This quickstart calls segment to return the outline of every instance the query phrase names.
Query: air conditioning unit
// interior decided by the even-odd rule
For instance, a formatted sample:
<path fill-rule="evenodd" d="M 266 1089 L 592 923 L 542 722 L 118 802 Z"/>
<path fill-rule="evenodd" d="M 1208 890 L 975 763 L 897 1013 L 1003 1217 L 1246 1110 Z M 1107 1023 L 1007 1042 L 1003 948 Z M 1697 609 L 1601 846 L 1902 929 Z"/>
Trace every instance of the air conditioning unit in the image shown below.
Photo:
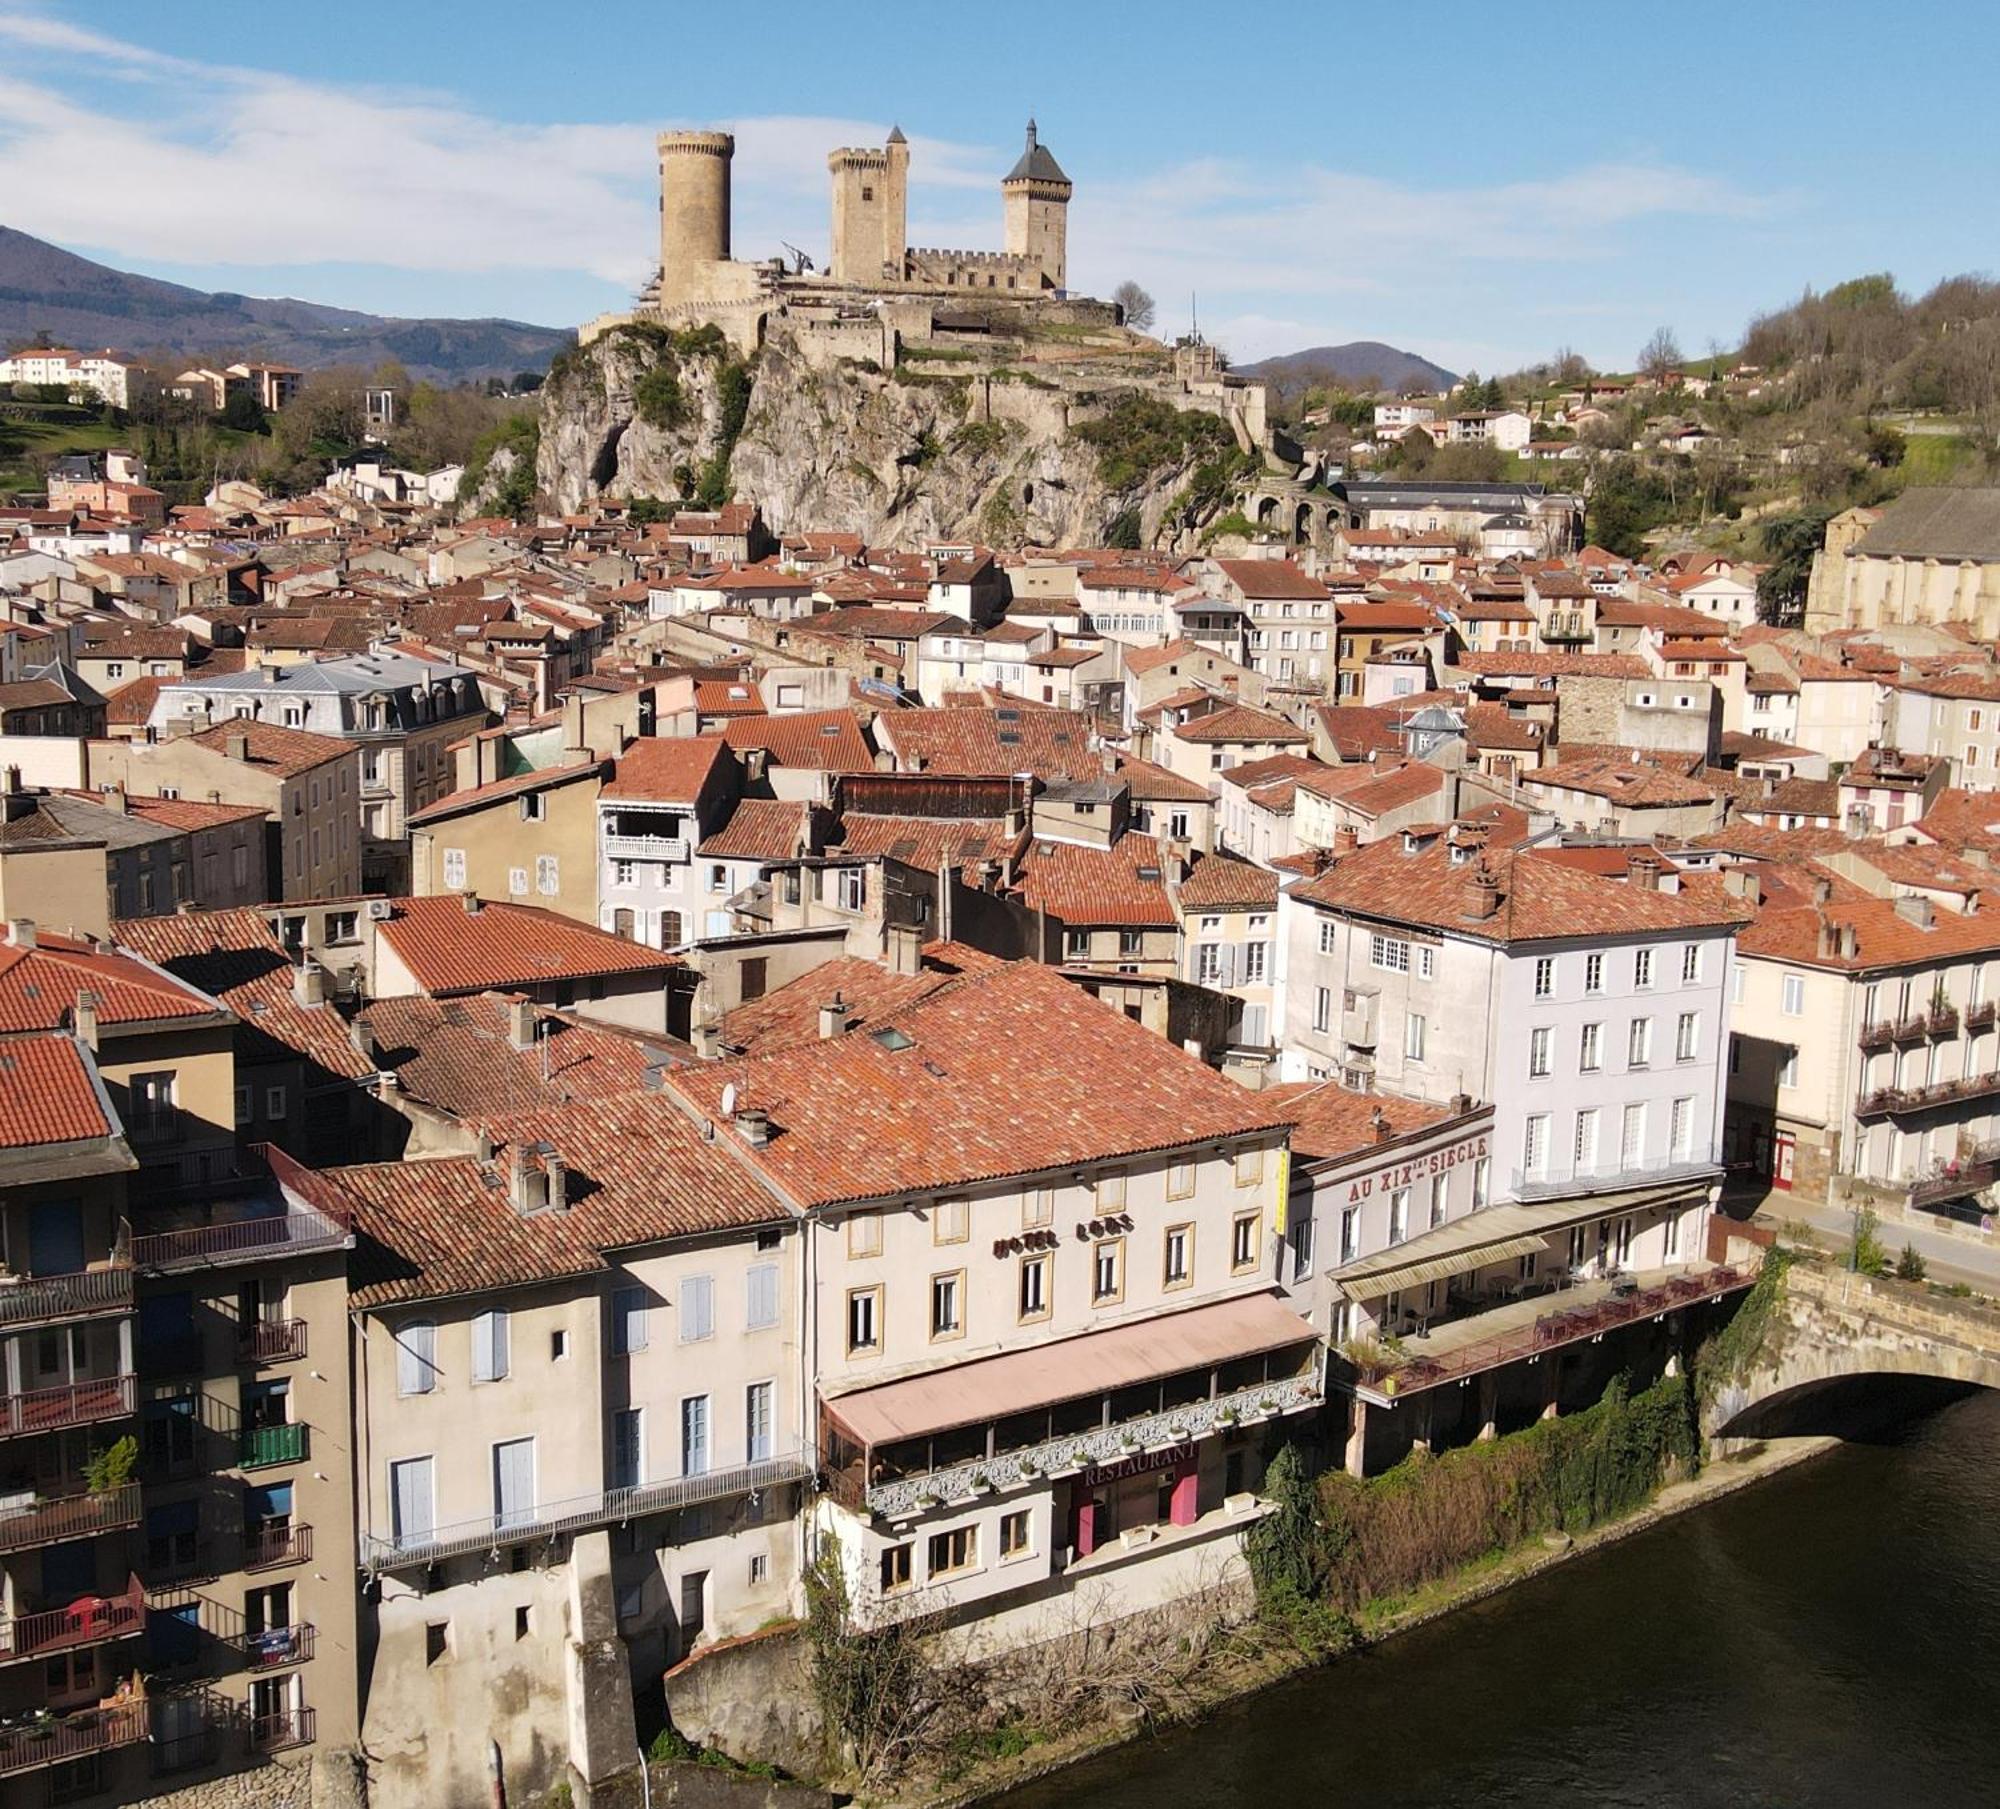
<path fill-rule="evenodd" d="M 393 914 L 392 902 L 387 899 L 374 899 L 367 902 L 366 913 L 370 921 L 389 921 Z"/>

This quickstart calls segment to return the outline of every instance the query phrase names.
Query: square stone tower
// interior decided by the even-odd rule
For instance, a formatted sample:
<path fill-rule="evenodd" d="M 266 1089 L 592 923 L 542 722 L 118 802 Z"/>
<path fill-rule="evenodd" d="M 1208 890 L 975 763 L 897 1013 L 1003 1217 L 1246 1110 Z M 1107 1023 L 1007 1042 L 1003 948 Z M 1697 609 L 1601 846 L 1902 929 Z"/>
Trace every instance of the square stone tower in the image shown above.
<path fill-rule="evenodd" d="M 1006 254 L 1028 260 L 1039 271 L 1044 288 L 1066 289 L 1066 214 L 1074 187 L 1046 147 L 1039 144 L 1034 120 L 1027 122 L 1025 151 L 1002 182 Z"/>
<path fill-rule="evenodd" d="M 841 148 L 830 153 L 832 224 L 830 271 L 836 280 L 866 284 L 904 281 L 907 263 L 908 143 L 897 126 L 882 149 Z"/>

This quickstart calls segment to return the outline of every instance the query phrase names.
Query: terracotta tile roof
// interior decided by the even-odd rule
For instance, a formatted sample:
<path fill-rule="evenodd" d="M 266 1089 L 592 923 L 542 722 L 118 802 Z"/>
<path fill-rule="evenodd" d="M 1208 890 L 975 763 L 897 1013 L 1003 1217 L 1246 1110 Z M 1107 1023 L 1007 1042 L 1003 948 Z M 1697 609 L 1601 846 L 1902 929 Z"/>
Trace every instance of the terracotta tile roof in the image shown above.
<path fill-rule="evenodd" d="M 887 712 L 875 721 L 876 740 L 894 752 L 898 767 L 947 775 L 1002 776 L 1028 771 L 1043 779 L 1092 777 L 1101 772 L 1101 759 L 1092 751 L 1089 719 L 1080 713 L 1063 710 L 1037 710 L 1012 706 L 1005 708 L 914 709 Z"/>
<path fill-rule="evenodd" d="M 903 975 L 862 957 L 839 957 L 757 1000 L 727 1013 L 721 1027 L 723 1045 L 734 1055 L 758 1056 L 820 1041 L 819 1010 L 837 997 L 843 1006 L 844 1034 L 865 1027 L 961 981 L 968 972 L 983 973 L 1005 964 L 994 957 L 953 944 L 938 943 L 926 949 L 921 972 Z"/>
<path fill-rule="evenodd" d="M 95 994 L 99 1025 L 111 1027 L 213 1017 L 223 1009 L 217 999 L 196 990 L 138 956 L 41 931 L 34 949 L 0 945 L 0 1032 L 59 1029 L 71 1022 L 79 991 Z"/>
<path fill-rule="evenodd" d="M 800 801 L 772 799 L 738 799 L 726 821 L 699 844 L 698 854 L 705 858 L 780 861 L 799 855 L 807 840 L 808 807 Z"/>
<path fill-rule="evenodd" d="M 377 1000 L 357 1016 L 356 1025 L 372 1037 L 377 1051 L 371 1067 L 395 1072 L 405 1095 L 461 1118 L 525 1110 L 643 1089 L 648 1054 L 644 1040 L 603 1030 L 558 1012 L 530 1006 L 537 1039 L 526 1049 L 516 1049 L 510 1039 L 510 999 L 499 992 L 438 1000 L 422 996 Z"/>
<path fill-rule="evenodd" d="M 1311 737 L 1289 719 L 1243 705 L 1227 705 L 1178 725 L 1170 731 L 1177 740 L 1207 745 L 1234 743 L 1274 743 L 1288 745 L 1305 745 Z"/>
<path fill-rule="evenodd" d="M 1424 761 L 1411 761 L 1385 771 L 1377 771 L 1359 783 L 1347 787 L 1336 794 L 1343 808 L 1371 818 L 1411 805 L 1429 797 L 1442 797 L 1449 792 L 1449 776 L 1442 768 Z"/>
<path fill-rule="evenodd" d="M 721 680 L 700 680 L 695 685 L 695 707 L 701 716 L 727 718 L 764 715 L 765 707 L 762 698 L 754 686 L 744 682 Z"/>
<path fill-rule="evenodd" d="M 217 999 L 239 1017 L 234 1041 L 239 1062 L 259 1065 L 301 1057 L 333 1076 L 359 1080 L 374 1070 L 354 1047 L 343 1020 L 331 1005 L 303 1006 L 294 994 L 294 965 L 260 910 L 244 908 L 122 920 L 112 926 L 116 940 L 180 980 Z"/>
<path fill-rule="evenodd" d="M 617 759 L 600 797 L 604 798 L 690 803 L 699 797 L 718 764 L 729 760 L 728 744 L 719 734 L 694 737 L 637 739 L 629 744 Z"/>
<path fill-rule="evenodd" d="M 1250 600 L 1326 600 L 1330 594 L 1325 586 L 1305 573 L 1290 560 L 1249 560 L 1219 559 L 1213 563 Z"/>
<path fill-rule="evenodd" d="M 450 794 L 422 810 L 410 814 L 407 820 L 411 827 L 418 828 L 449 820 L 511 798 L 530 795 L 588 780 L 594 780 L 607 770 L 609 763 L 590 758 L 562 766 L 515 775 Z"/>
<path fill-rule="evenodd" d="M 500 901 L 480 901 L 477 911 L 468 911 L 460 895 L 396 899 L 392 916 L 375 927 L 421 989 L 434 996 L 539 985 L 555 980 L 653 972 L 662 977 L 681 964 L 672 957 L 546 910 Z"/>
<path fill-rule="evenodd" d="M 1709 783 L 1669 771 L 1659 763 L 1626 759 L 1579 759 L 1540 767 L 1519 775 L 1521 785 L 1566 789 L 1604 798 L 1614 804 L 1653 807 L 1693 806 L 1716 801 L 1717 788 Z"/>
<path fill-rule="evenodd" d="M 267 814 L 261 807 L 187 800 L 144 797 L 128 794 L 126 803 L 129 814 L 161 826 L 185 832 L 213 829 L 234 822 L 264 819 Z M 77 792 L 71 795 L 103 802 L 100 794 Z"/>
<path fill-rule="evenodd" d="M 962 819 L 885 815 L 866 815 L 849 812 L 842 819 L 837 842 L 829 845 L 828 854 L 848 854 L 864 858 L 889 858 L 932 875 L 946 862 L 971 879 L 985 861 L 998 861 L 1017 847 L 1021 837 L 1008 834 L 1004 823 L 990 818 Z"/>
<path fill-rule="evenodd" d="M 1624 679 L 1645 679 L 1655 676 L 1643 660 L 1631 655 L 1534 652 L 1524 653 L 1482 653 L 1466 652 L 1451 662 L 1458 668 L 1478 676 L 1507 677 L 1606 677 Z"/>
<path fill-rule="evenodd" d="M 1394 1094 L 1350 1091 L 1334 1081 L 1283 1083 L 1263 1090 L 1261 1097 L 1297 1120 L 1290 1143 L 1294 1157 L 1312 1161 L 1337 1159 L 1362 1152 L 1378 1141 L 1376 1126 L 1379 1120 L 1396 1137 L 1436 1125 L 1453 1116 L 1450 1106 L 1404 1098 Z"/>
<path fill-rule="evenodd" d="M 1274 910 L 1277 902 L 1277 875 L 1273 870 L 1220 854 L 1206 857 L 1195 864 L 1188 878 L 1181 885 L 1180 898 L 1184 913 L 1202 910 Z"/>
<path fill-rule="evenodd" d="M 191 742 L 226 756 L 231 741 L 240 736 L 247 745 L 247 764 L 288 777 L 308 771 L 354 751 L 351 743 L 342 739 L 253 719 L 229 719 L 185 737 Z"/>
<path fill-rule="evenodd" d="M 779 766 L 839 773 L 871 771 L 876 763 L 859 719 L 851 709 L 784 713 L 725 721 L 719 730 L 730 748 L 739 753 L 760 748 Z"/>
<path fill-rule="evenodd" d="M 1400 754 L 1402 745 L 1394 730 L 1394 724 L 1402 712 L 1403 705 L 1370 707 L 1316 702 L 1311 708 L 1322 732 L 1338 756 L 1345 761 L 1360 761 L 1375 753 Z"/>
<path fill-rule="evenodd" d="M 1979 847 L 1991 854 L 2000 854 L 2000 797 L 1990 792 L 1974 792 L 1954 787 L 1940 792 L 1916 827 L 1933 842 L 1954 847 Z"/>
<path fill-rule="evenodd" d="M 1483 857 L 1455 863 L 1442 835 L 1425 837 L 1417 851 L 1406 851 L 1402 836 L 1390 837 L 1347 853 L 1325 873 L 1292 888 L 1293 898 L 1376 921 L 1421 926 L 1498 944 L 1584 936 L 1638 936 L 1653 932 L 1723 928 L 1745 921 L 1749 910 L 1717 887 L 1711 897 L 1686 888 L 1678 892 L 1650 890 L 1590 874 L 1520 849 L 1488 850 Z M 1490 874 L 1498 890 L 1493 914 L 1481 916 L 1480 873 Z"/>
<path fill-rule="evenodd" d="M 1022 961 L 967 978 L 885 1018 L 876 1028 L 756 1058 L 671 1071 L 666 1083 L 702 1112 L 720 1121 L 722 1088 L 734 1085 L 740 1105 L 768 1111 L 772 1134 L 767 1146 L 742 1152 L 805 1207 L 994 1181 L 1053 1168 L 1131 1157 L 1220 1138 L 1278 1131 L 1288 1117 L 1177 1048 L 1104 1007 L 1047 967 Z M 894 1049 L 881 1036 L 891 1027 L 903 1033 Z"/>
<path fill-rule="evenodd" d="M 1738 934 L 1740 955 L 1850 972 L 1930 964 L 2000 949 L 2000 912 L 1959 913 L 1939 906 L 1932 910 L 1932 928 L 1926 929 L 1902 916 L 1893 899 L 1876 897 L 1817 862 L 1771 867 L 1760 870 L 1763 897 L 1753 923 Z M 1853 930 L 1855 953 L 1840 955 L 1838 931 Z M 1823 952 L 1822 925 L 1834 929 L 1833 952 Z M 1818 884 L 1826 885 L 1828 896 L 1821 902 L 1814 896 Z"/>
<path fill-rule="evenodd" d="M 1206 803 L 1210 799 L 1205 787 L 1183 778 L 1168 769 L 1130 755 L 1118 755 L 1117 760 L 1117 776 L 1126 782 L 1132 800 L 1150 803 Z"/>
<path fill-rule="evenodd" d="M 1178 923 L 1161 874 L 1159 845 L 1152 836 L 1128 833 L 1109 849 L 1056 841 L 1032 841 L 1018 862 L 1017 885 L 1022 901 L 1031 909 L 1045 910 L 1068 927 L 1173 927 Z"/>
<path fill-rule="evenodd" d="M 92 1058 L 80 1044 L 64 1033 L 13 1037 L 0 1043 L 0 1148 L 16 1149 L 87 1141 L 121 1135 L 123 1129 L 108 1110 Z"/>

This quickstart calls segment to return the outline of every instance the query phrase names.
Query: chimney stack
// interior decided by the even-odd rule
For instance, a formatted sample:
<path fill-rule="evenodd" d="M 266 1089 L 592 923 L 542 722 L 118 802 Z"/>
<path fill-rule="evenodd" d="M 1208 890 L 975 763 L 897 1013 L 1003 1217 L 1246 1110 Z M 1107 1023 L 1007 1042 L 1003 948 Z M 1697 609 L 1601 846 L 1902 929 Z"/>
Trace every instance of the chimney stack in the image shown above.
<path fill-rule="evenodd" d="M 701 1060 L 714 1060 L 720 1057 L 722 1048 L 720 1024 L 711 1019 L 693 1021 L 690 1027 L 689 1042 Z"/>
<path fill-rule="evenodd" d="M 518 1051 L 531 1049 L 536 1041 L 537 1021 L 535 1006 L 532 1001 L 525 999 L 509 1000 L 507 1007 L 508 1038 L 511 1047 Z"/>
<path fill-rule="evenodd" d="M 1911 894 L 1897 896 L 1894 902 L 1894 907 L 1898 916 L 1920 929 L 1927 931 L 1934 927 L 1934 911 L 1932 902 L 1928 897 Z"/>
<path fill-rule="evenodd" d="M 74 1010 L 73 1031 L 80 1044 L 94 1052 L 99 1048 L 98 1035 L 97 998 L 93 991 L 81 990 L 77 993 Z"/>
<path fill-rule="evenodd" d="M 915 925 L 891 924 L 885 929 L 889 971 L 899 975 L 913 976 L 921 972 L 921 933 Z"/>
<path fill-rule="evenodd" d="M 821 1006 L 819 1012 L 819 1034 L 822 1039 L 832 1039 L 842 1035 L 847 1026 L 847 1005 L 837 990 L 831 1000 Z"/>
<path fill-rule="evenodd" d="M 26 950 L 32 950 L 38 945 L 35 920 L 28 918 L 16 918 L 8 921 L 8 941 L 11 946 Z"/>
<path fill-rule="evenodd" d="M 308 1008 L 323 1005 L 326 998 L 326 974 L 324 969 L 308 958 L 301 965 L 294 976 L 294 995 L 297 1003 Z"/>
<path fill-rule="evenodd" d="M 770 1142 L 771 1126 L 768 1112 L 760 1108 L 739 1106 L 734 1121 L 738 1133 L 746 1144 L 753 1148 L 764 1148 Z"/>
<path fill-rule="evenodd" d="M 551 1153 L 545 1158 L 544 1193 L 549 1209 L 556 1212 L 567 1212 L 569 1208 L 566 1162 L 557 1154 Z"/>
<path fill-rule="evenodd" d="M 1649 849 L 1632 852 L 1628 858 L 1627 882 L 1636 889 L 1655 891 L 1660 889 L 1661 863 L 1657 854 Z"/>
<path fill-rule="evenodd" d="M 1480 920 L 1490 919 L 1497 914 L 1500 902 L 1500 886 L 1496 876 L 1482 859 L 1472 875 L 1473 895 L 1473 916 Z"/>
<path fill-rule="evenodd" d="M 464 913 L 468 916 L 475 916 L 479 914 L 482 908 L 482 902 L 476 891 L 469 890 L 462 895 L 461 902 Z"/>
<path fill-rule="evenodd" d="M 228 759 L 235 762 L 246 763 L 249 758 L 249 746 L 247 734 L 241 733 L 231 733 L 225 739 L 225 752 Z"/>
<path fill-rule="evenodd" d="M 1370 1128 L 1375 1141 L 1380 1142 L 1391 1140 L 1394 1134 L 1383 1109 L 1379 1105 L 1370 1112 Z"/>

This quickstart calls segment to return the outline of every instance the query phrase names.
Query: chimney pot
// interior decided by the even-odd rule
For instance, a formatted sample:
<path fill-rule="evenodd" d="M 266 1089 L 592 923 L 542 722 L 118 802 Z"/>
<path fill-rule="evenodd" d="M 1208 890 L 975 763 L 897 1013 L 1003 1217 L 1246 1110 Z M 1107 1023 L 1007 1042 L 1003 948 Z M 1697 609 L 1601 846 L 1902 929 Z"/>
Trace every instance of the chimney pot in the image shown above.
<path fill-rule="evenodd" d="M 734 1121 L 737 1131 L 745 1143 L 754 1148 L 762 1148 L 769 1143 L 771 1132 L 769 1113 L 760 1108 L 738 1106 Z"/>
<path fill-rule="evenodd" d="M 477 892 L 469 890 L 462 895 L 462 907 L 465 914 L 469 916 L 475 916 L 479 914 L 482 908 L 482 902 Z"/>
<path fill-rule="evenodd" d="M 94 1052 L 98 1047 L 97 995 L 89 990 L 79 990 L 76 997 L 73 1026 L 77 1041 Z"/>

